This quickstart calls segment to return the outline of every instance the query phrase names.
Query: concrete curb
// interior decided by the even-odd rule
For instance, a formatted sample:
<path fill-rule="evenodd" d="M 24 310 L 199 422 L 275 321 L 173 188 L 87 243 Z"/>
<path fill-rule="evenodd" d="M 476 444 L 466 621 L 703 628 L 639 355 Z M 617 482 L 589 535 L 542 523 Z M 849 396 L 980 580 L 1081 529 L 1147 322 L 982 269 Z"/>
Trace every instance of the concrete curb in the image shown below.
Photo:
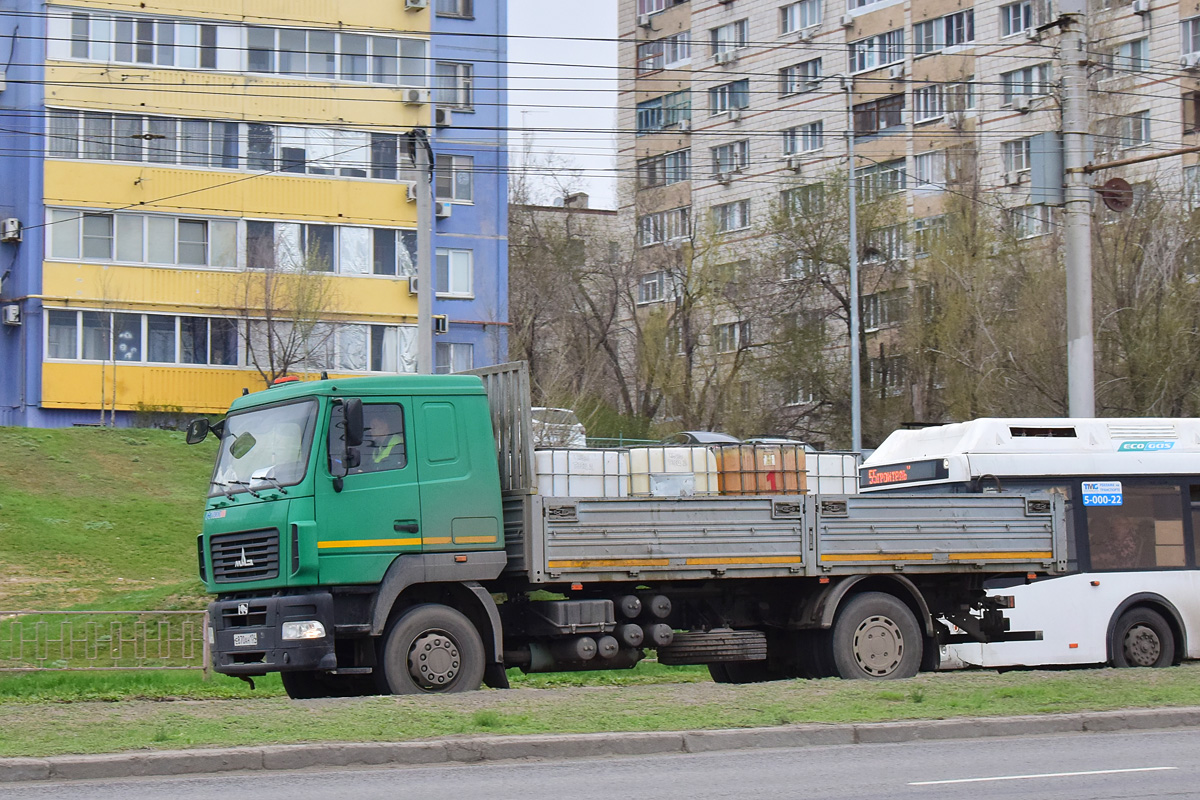
<path fill-rule="evenodd" d="M 1027 735 L 1200 727 L 1200 706 L 1014 717 L 929 720 L 839 725 L 807 724 L 766 728 L 668 732 L 465 737 L 432 741 L 389 743 L 332 743 L 113 754 L 0 759 L 0 783 L 208 774 L 235 771 L 290 770 L 323 767 L 443 765 L 516 760 L 711 752 L 755 748 L 773 748 L 944 740 Z"/>

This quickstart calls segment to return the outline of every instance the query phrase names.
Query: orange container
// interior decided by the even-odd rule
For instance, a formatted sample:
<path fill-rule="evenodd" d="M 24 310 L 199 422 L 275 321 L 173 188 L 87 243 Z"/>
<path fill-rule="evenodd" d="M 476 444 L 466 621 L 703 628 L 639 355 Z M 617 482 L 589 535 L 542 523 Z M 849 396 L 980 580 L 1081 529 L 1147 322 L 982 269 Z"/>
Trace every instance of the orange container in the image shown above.
<path fill-rule="evenodd" d="M 726 445 L 715 448 L 717 463 L 719 492 L 723 495 L 755 495 L 806 494 L 805 452 L 802 445 L 780 444 L 763 445 L 743 444 L 739 445 Z"/>

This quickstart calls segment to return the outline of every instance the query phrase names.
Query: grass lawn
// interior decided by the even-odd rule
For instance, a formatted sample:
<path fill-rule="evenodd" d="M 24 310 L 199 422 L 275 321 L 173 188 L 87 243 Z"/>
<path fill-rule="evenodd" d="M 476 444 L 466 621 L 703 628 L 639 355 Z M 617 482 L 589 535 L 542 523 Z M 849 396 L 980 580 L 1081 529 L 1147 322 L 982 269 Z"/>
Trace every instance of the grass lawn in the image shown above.
<path fill-rule="evenodd" d="M 199 534 L 205 500 L 205 487 L 211 473 L 215 439 L 189 448 L 180 433 L 159 430 L 82 428 L 60 430 L 0 428 L 0 532 L 0 610 L 55 610 L 101 608 L 105 610 L 202 608 L 206 600 L 197 576 L 195 537 Z"/>
<path fill-rule="evenodd" d="M 0 739 L 0 757 L 329 741 L 403 741 L 476 733 L 507 734 L 704 729 L 769 726 L 807 722 L 835 723 L 954 717 L 1059 713 L 1126 708 L 1200 705 L 1200 664 L 1161 670 L 1097 670 L 933 673 L 891 683 L 835 680 L 791 681 L 736 686 L 710 683 L 698 669 L 680 670 L 655 666 L 651 670 L 629 674 L 630 685 L 555 688 L 554 679 L 534 678 L 513 689 L 442 696 L 377 697 L 339 700 L 293 701 L 281 696 L 277 678 L 263 680 L 255 693 L 239 682 L 219 677 L 202 688 L 196 675 L 191 689 L 164 695 L 162 672 L 135 679 L 113 678 L 106 688 L 82 689 L 78 680 L 66 678 L 58 688 L 42 674 L 32 681 L 7 677 L 0 680 L 0 715 L 6 732 Z M 165 696 L 221 698 L 164 701 Z M 86 698 L 94 696 L 127 700 L 121 703 Z"/>

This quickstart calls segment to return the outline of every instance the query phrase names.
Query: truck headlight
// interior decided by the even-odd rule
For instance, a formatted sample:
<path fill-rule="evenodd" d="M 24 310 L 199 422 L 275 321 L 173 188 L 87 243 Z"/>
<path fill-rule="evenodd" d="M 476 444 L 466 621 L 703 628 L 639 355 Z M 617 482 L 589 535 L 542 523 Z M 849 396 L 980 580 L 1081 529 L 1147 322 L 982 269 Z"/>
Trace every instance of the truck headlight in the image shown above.
<path fill-rule="evenodd" d="M 282 628 L 282 640 L 288 640 L 317 639 L 324 638 L 327 634 L 324 626 L 320 621 L 311 620 L 305 621 L 284 622 Z"/>

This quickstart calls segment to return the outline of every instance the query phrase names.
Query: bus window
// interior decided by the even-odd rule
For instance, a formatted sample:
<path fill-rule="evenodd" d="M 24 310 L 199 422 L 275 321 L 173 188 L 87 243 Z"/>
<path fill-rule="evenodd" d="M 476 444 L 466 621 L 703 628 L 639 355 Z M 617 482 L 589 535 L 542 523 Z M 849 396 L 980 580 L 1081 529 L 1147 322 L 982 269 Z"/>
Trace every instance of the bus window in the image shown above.
<path fill-rule="evenodd" d="M 1190 498 L 1191 520 L 1192 525 L 1190 546 L 1189 563 L 1194 565 L 1196 563 L 1195 542 L 1195 538 L 1200 531 L 1200 485 L 1194 484 L 1190 486 Z"/>
<path fill-rule="evenodd" d="M 1181 498 L 1178 486 L 1151 486 L 1125 485 L 1121 506 L 1092 506 L 1087 508 L 1087 527 L 1092 569 L 1126 569 L 1186 566 Z"/>

